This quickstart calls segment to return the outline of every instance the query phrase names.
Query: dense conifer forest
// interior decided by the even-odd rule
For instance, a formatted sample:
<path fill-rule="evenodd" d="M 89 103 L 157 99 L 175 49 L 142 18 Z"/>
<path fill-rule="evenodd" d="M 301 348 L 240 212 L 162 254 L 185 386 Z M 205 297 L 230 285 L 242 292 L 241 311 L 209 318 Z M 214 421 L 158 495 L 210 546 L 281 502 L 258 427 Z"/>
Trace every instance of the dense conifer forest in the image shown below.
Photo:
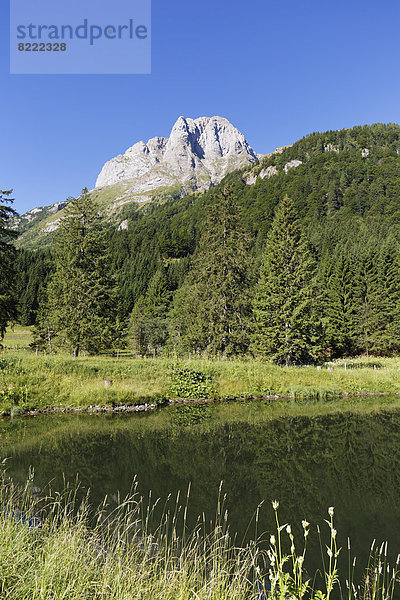
<path fill-rule="evenodd" d="M 90 328 L 80 332 L 84 346 L 94 351 L 124 343 L 138 355 L 189 352 L 222 357 L 248 355 L 271 359 L 280 364 L 305 364 L 336 357 L 364 354 L 395 355 L 400 351 L 400 126 L 378 124 L 310 135 L 281 151 L 264 157 L 257 165 L 230 174 L 217 186 L 207 191 L 131 209 L 127 230 L 117 231 L 103 222 L 93 225 L 102 229 L 101 240 L 88 225 L 86 247 L 102 255 L 82 269 L 82 281 L 75 286 L 79 297 L 81 284 L 96 286 L 99 299 L 94 310 L 100 332 Z M 58 310 L 51 307 L 51 291 L 74 238 L 65 237 L 65 227 L 59 230 L 65 245 L 36 251 L 19 250 L 15 262 L 14 296 L 16 307 L 13 315 L 9 297 L 0 297 L 2 320 L 16 319 L 23 324 L 36 325 L 36 344 L 47 351 L 49 333 L 72 349 L 76 346 L 55 314 Z M 0 266 L 11 283 L 9 259 Z M 87 197 L 87 210 L 95 216 Z M 65 306 L 74 301 L 65 297 Z M 11 215 L 3 214 L 3 222 Z"/>

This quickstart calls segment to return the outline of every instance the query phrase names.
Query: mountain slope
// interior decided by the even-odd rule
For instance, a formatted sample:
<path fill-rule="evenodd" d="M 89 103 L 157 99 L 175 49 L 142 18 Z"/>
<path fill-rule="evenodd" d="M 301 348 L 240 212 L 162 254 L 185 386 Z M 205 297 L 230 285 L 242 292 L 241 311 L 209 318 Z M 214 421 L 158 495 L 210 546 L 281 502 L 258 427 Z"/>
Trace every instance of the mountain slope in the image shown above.
<path fill-rule="evenodd" d="M 310 239 L 322 263 L 330 264 L 336 260 L 335 255 L 342 248 L 354 248 L 355 253 L 362 253 L 370 245 L 382 243 L 388 235 L 400 237 L 400 126 L 378 124 L 339 131 L 313 134 L 280 151 L 261 159 L 259 163 L 228 175 L 223 182 L 205 193 L 187 196 L 159 205 L 151 204 L 145 212 L 132 214 L 128 219 L 129 227 L 127 231 L 115 232 L 113 239 L 113 248 L 116 256 L 115 268 L 119 273 L 128 305 L 145 292 L 149 278 L 160 261 L 168 265 L 172 286 L 179 287 L 185 276 L 193 253 L 204 228 L 204 221 L 209 205 L 220 186 L 230 185 L 242 208 L 242 220 L 253 241 L 252 255 L 259 258 L 277 205 L 286 194 L 292 197 Z"/>
<path fill-rule="evenodd" d="M 169 138 L 155 137 L 146 142 L 138 142 L 123 154 L 112 159 L 104 165 L 97 179 L 96 188 L 90 192 L 99 205 L 105 220 L 123 228 L 126 226 L 126 216 L 130 211 L 125 209 L 131 205 L 143 205 L 156 199 L 162 201 L 168 198 L 177 198 L 195 191 L 207 189 L 219 183 L 225 175 L 239 168 L 257 162 L 258 157 L 240 132 L 226 119 L 219 117 L 202 117 L 194 120 L 179 117 L 172 130 Z M 48 244 L 62 219 L 65 203 L 60 203 L 47 207 L 38 207 L 14 219 L 14 227 L 21 233 L 16 245 L 32 248 Z"/>

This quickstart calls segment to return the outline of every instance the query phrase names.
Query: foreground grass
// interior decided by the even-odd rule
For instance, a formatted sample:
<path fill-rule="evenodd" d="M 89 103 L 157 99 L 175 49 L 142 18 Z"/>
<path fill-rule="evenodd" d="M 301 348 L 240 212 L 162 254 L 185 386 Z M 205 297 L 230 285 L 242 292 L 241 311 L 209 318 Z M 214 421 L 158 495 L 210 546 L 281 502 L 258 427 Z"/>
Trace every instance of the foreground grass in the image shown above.
<path fill-rule="evenodd" d="M 171 358 L 132 358 L 92 357 L 73 359 L 67 355 L 44 356 L 19 348 L 6 348 L 0 352 L 0 412 L 8 414 L 29 409 L 62 408 L 86 408 L 94 405 L 109 406 L 120 406 L 162 402 L 172 398 L 214 398 L 218 399 L 242 397 L 285 396 L 298 400 L 305 398 L 324 400 L 332 397 L 372 393 L 400 394 L 400 358 L 383 359 L 379 358 L 360 359 L 336 363 L 332 371 L 325 368 L 319 370 L 314 366 L 286 368 L 255 360 L 235 360 L 229 361 L 200 359 L 182 360 Z M 112 380 L 112 386 L 105 389 L 104 380 Z"/>
<path fill-rule="evenodd" d="M 260 538 L 238 549 L 229 534 L 223 498 L 219 499 L 215 520 L 207 534 L 201 518 L 192 532 L 186 529 L 187 498 L 180 507 L 178 499 L 170 508 L 166 505 L 159 524 L 152 523 L 153 512 L 135 493 L 125 498 L 111 513 L 106 502 L 94 513 L 89 514 L 88 503 L 78 504 L 73 490 L 52 494 L 45 498 L 33 498 L 30 492 L 31 481 L 22 489 L 15 487 L 2 470 L 0 477 L 0 526 L 2 541 L 0 548 L 0 593 L 2 598 L 16 598 L 37 600 L 75 600 L 79 598 L 125 600 L 249 600 L 262 599 L 327 600 L 339 591 L 338 553 L 332 507 L 327 522 L 330 540 L 322 554 L 322 569 L 314 577 L 306 572 L 307 544 L 310 524 L 303 520 L 303 535 L 300 544 L 296 544 L 290 525 L 279 525 L 278 503 L 274 503 L 277 530 L 267 541 Z M 390 600 L 399 584 L 398 573 L 391 569 L 387 561 L 386 548 L 383 544 L 371 557 L 360 585 L 353 581 L 352 558 L 349 553 L 349 573 L 343 574 L 347 579 L 346 590 L 341 590 L 348 599 Z M 183 530 L 183 536 L 178 536 L 178 530 Z"/>

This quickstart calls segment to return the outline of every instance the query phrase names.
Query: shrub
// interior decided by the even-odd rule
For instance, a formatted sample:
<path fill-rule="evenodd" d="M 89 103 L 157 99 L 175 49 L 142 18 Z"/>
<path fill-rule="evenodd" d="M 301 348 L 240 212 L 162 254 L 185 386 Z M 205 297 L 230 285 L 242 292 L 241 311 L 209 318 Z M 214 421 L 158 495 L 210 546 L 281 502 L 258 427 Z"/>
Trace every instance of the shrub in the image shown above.
<path fill-rule="evenodd" d="M 212 378 L 208 375 L 202 372 L 186 368 L 176 367 L 172 369 L 171 378 L 171 383 L 169 388 L 169 392 L 172 397 L 185 398 L 207 398 L 213 395 L 214 391 L 212 388 Z"/>

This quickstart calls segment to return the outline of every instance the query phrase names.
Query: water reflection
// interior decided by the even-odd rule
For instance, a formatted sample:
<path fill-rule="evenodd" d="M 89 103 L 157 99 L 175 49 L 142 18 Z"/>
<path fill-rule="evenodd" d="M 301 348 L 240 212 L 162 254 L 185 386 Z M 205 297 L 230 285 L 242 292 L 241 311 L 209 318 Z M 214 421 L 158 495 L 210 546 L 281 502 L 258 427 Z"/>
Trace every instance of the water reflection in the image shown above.
<path fill-rule="evenodd" d="M 388 540 L 393 552 L 400 549 L 399 519 L 400 515 L 400 410 L 395 410 L 366 414 L 337 413 L 311 417 L 301 416 L 265 420 L 268 406 L 256 405 L 246 407 L 246 418 L 240 419 L 241 410 L 227 406 L 174 407 L 155 415 L 59 415 L 9 420 L 0 422 L 0 449 L 2 458 L 9 457 L 8 470 L 17 481 L 24 481 L 31 464 L 35 469 L 35 487 L 43 491 L 50 480 L 54 489 L 63 487 L 63 475 L 72 482 L 78 474 L 84 488 L 90 488 L 93 504 L 100 503 L 105 494 L 115 498 L 118 491 L 124 494 L 130 490 L 133 478 L 137 477 L 140 493 L 162 498 L 161 506 L 169 493 L 185 492 L 191 481 L 190 522 L 194 523 L 198 514 L 205 513 L 210 520 L 215 513 L 219 484 L 224 482 L 231 529 L 238 532 L 239 538 L 255 535 L 254 525 L 248 526 L 257 505 L 265 500 L 260 512 L 259 531 L 271 532 L 273 525 L 272 499 L 279 499 L 281 520 L 292 524 L 297 535 L 301 536 L 301 520 L 306 518 L 312 525 L 323 524 L 328 506 L 335 506 L 339 544 L 346 548 L 348 535 L 361 563 L 365 563 L 372 539 Z M 310 540 L 311 555 L 310 570 L 320 565 L 320 551 L 315 533 Z"/>

